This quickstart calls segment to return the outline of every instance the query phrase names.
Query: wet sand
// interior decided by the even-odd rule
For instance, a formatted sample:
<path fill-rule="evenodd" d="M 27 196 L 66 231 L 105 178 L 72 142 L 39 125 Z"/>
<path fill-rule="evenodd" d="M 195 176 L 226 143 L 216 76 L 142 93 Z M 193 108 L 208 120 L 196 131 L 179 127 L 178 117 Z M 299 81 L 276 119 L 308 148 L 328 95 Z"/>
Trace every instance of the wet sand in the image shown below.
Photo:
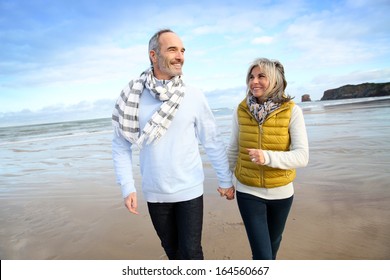
<path fill-rule="evenodd" d="M 1 246 L 1 259 L 166 259 L 153 228 L 144 203 L 140 200 L 139 215 L 133 215 L 127 212 L 115 190 L 116 186 L 103 186 L 101 181 L 95 183 L 89 188 L 83 187 L 84 191 L 69 191 L 66 183 L 53 195 L 40 193 L 17 197 L 13 200 L 2 200 L 0 208 L 2 213 Z M 307 182 L 297 184 L 294 204 L 287 224 L 278 259 L 300 259 L 304 260 L 339 259 L 390 259 L 390 222 L 388 218 L 390 199 L 379 191 L 371 192 L 360 189 L 349 190 L 345 187 L 335 191 L 332 185 L 317 185 Z M 235 201 L 228 201 L 221 198 L 216 193 L 205 195 L 205 207 L 203 241 L 205 259 L 250 259 L 251 255 L 244 228 Z M 214 180 L 209 180 L 208 185 L 212 188 L 216 187 Z M 98 194 L 90 195 L 97 190 Z"/>

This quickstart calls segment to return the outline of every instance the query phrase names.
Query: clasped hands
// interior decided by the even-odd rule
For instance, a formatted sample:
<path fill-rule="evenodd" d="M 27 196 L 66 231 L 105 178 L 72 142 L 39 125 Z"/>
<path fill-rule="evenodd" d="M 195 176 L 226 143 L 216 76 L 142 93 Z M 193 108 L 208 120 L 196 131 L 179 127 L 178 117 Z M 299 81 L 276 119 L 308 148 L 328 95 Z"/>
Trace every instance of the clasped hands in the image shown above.
<path fill-rule="evenodd" d="M 129 211 L 130 212 L 137 215 L 139 214 L 137 210 L 138 206 L 137 199 L 137 194 L 136 192 L 132 192 L 124 199 L 124 203 L 126 207 Z M 228 188 L 222 188 L 220 187 L 216 190 L 220 193 L 221 197 L 225 196 L 227 200 L 233 200 L 235 195 L 235 189 L 233 185 L 232 187 Z"/>
<path fill-rule="evenodd" d="M 219 192 L 221 197 L 226 197 L 227 200 L 233 200 L 235 196 L 235 189 L 233 185 L 232 187 L 228 188 L 224 188 L 218 187 L 217 191 Z"/>

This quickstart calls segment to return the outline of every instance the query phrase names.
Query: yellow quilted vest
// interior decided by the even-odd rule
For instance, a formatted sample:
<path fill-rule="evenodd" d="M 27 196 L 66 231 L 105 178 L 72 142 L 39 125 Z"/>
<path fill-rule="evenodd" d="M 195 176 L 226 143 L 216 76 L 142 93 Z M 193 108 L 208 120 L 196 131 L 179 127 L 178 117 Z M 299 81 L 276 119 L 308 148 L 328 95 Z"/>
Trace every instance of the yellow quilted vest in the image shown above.
<path fill-rule="evenodd" d="M 250 112 L 245 99 L 239 104 L 237 115 L 238 113 L 239 135 L 239 153 L 235 173 L 236 178 L 243 184 L 250 186 L 268 188 L 272 188 L 286 185 L 294 180 L 296 176 L 296 169 L 288 170 L 279 169 L 266 166 L 257 165 L 251 161 L 246 149 L 251 148 L 276 151 L 289 151 L 291 141 L 288 128 L 294 103 L 293 101 L 282 104 L 280 108 L 271 113 L 261 126 Z"/>

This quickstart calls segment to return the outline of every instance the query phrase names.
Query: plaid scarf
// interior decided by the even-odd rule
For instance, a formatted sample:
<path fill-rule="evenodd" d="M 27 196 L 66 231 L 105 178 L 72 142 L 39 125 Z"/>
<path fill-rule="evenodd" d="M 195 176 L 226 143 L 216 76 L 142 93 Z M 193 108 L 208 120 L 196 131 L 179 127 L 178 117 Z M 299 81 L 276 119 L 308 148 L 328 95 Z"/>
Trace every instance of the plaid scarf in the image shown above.
<path fill-rule="evenodd" d="M 149 144 L 156 140 L 160 139 L 165 133 L 169 127 L 175 115 L 184 96 L 185 86 L 180 76 L 176 76 L 162 85 L 158 85 L 151 68 L 144 71 L 139 78 L 129 82 L 128 86 L 123 89 L 116 103 L 112 116 L 112 123 L 114 127 L 118 127 L 122 136 L 131 143 L 136 145 L 141 149 L 144 143 Z M 139 103 L 140 97 L 145 86 L 153 97 L 163 102 L 158 110 L 152 116 L 140 134 L 139 119 Z"/>
<path fill-rule="evenodd" d="M 281 104 L 276 103 L 269 99 L 262 104 L 258 104 L 257 98 L 252 95 L 248 95 L 246 100 L 247 104 L 248 107 L 251 113 L 256 119 L 260 125 L 264 122 L 269 114 L 274 111 L 278 109 L 281 105 Z"/>

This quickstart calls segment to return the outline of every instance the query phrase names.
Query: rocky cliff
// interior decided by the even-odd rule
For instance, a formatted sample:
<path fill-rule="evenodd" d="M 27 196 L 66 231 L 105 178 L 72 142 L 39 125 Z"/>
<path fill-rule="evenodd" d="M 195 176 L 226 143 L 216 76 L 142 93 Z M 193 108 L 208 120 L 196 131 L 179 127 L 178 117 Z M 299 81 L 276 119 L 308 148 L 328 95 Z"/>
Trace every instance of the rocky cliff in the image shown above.
<path fill-rule="evenodd" d="M 365 83 L 357 85 L 346 85 L 339 88 L 334 89 L 326 90 L 321 100 L 328 100 L 345 99 L 352 98 L 373 97 L 386 96 L 390 95 L 390 82 L 388 83 Z"/>

